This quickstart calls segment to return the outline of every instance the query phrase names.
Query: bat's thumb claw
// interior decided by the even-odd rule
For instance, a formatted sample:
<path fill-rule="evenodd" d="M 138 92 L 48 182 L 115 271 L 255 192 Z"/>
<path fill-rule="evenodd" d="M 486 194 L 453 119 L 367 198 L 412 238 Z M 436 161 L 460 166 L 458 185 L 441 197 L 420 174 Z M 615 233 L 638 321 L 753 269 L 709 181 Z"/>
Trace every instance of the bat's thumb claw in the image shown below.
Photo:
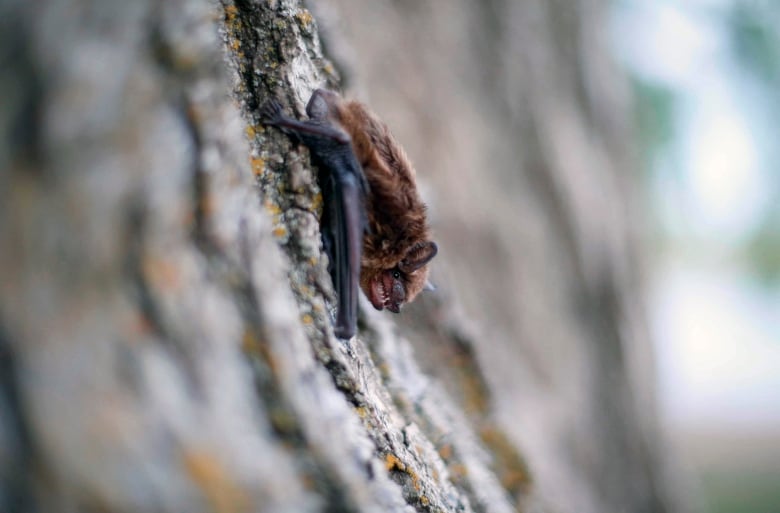
<path fill-rule="evenodd" d="M 423 290 L 428 291 L 435 291 L 437 288 L 432 282 L 428 281 L 426 281 L 425 286 L 424 284 Z"/>
<path fill-rule="evenodd" d="M 260 110 L 260 114 L 263 122 L 271 124 L 279 121 L 281 117 L 282 111 L 281 106 L 278 101 L 272 99 L 268 99 L 263 105 Z"/>

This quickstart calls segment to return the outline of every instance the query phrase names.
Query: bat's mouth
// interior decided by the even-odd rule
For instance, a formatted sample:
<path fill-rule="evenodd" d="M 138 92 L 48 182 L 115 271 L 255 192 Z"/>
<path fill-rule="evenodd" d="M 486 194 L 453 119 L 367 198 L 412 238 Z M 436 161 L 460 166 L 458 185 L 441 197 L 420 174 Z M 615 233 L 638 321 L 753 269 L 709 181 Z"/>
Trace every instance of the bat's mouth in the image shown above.
<path fill-rule="evenodd" d="M 400 306 L 399 302 L 394 301 L 393 296 L 395 281 L 392 276 L 387 273 L 382 273 L 371 281 L 369 299 L 374 307 L 378 310 L 386 309 L 397 314 L 400 310 Z"/>

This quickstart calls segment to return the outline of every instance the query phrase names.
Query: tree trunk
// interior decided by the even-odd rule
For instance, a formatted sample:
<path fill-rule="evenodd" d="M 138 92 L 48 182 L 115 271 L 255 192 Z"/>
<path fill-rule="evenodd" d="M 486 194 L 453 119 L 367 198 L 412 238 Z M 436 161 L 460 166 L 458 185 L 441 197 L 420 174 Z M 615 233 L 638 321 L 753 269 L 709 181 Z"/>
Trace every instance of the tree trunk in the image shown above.
<path fill-rule="evenodd" d="M 122 512 L 675 511 L 657 430 L 641 305 L 631 198 L 630 159 L 620 76 L 609 67 L 597 31 L 604 18 L 600 2 L 417 2 L 312 1 L 336 65 L 323 57 L 315 17 L 296 0 L 167 0 L 156 2 L 50 0 L 36 3 L 9 1 L 0 6 L 0 50 L 2 58 L 0 130 L 0 511 Z M 368 96 L 416 160 L 442 251 L 434 264 L 441 291 L 424 298 L 397 318 L 361 307 L 360 335 L 346 344 L 332 337 L 332 290 L 317 228 L 323 202 L 305 148 L 260 125 L 258 105 L 274 96 L 301 113 L 314 87 L 338 87 L 339 71 Z"/>

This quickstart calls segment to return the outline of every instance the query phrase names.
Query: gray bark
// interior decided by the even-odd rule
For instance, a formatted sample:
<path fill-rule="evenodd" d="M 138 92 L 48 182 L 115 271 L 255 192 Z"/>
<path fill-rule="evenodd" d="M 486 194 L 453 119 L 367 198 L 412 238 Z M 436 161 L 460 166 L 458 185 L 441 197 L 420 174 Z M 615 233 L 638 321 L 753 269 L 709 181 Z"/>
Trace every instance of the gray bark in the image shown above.
<path fill-rule="evenodd" d="M 313 2 L 329 30 L 324 38 L 338 65 L 323 58 L 317 21 L 297 0 L 228 0 L 102 1 L 51 0 L 37 3 L 7 2 L 1 5 L 0 220 L 0 511 L 267 512 L 342 511 L 673 511 L 644 361 L 647 352 L 633 251 L 637 250 L 627 205 L 625 106 L 613 100 L 619 76 L 607 67 L 595 37 L 600 10 L 583 0 L 575 13 L 534 2 L 491 2 L 486 9 L 449 2 Z M 360 336 L 347 343 L 334 339 L 330 322 L 332 291 L 317 231 L 322 199 L 305 149 L 259 123 L 258 107 L 267 97 L 279 98 L 299 114 L 314 87 L 338 85 L 338 69 L 366 91 L 415 158 L 443 252 L 435 264 L 440 289 L 396 319 L 362 307 Z"/>

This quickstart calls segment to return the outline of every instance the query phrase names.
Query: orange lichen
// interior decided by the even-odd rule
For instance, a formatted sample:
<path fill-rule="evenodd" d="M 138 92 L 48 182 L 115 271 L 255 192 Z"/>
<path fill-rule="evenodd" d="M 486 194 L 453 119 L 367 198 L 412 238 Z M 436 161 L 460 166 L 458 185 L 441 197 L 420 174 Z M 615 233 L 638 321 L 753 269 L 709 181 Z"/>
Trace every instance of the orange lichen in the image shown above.
<path fill-rule="evenodd" d="M 277 205 L 267 200 L 264 204 L 266 211 L 272 215 L 277 215 L 281 213 L 282 212 L 281 208 Z"/>
<path fill-rule="evenodd" d="M 236 6 L 234 5 L 229 5 L 225 7 L 225 10 L 226 20 L 231 22 L 234 21 L 238 14 L 238 10 Z"/>
<path fill-rule="evenodd" d="M 402 462 L 394 455 L 392 453 L 388 453 L 385 458 L 385 465 L 388 471 L 394 471 L 392 470 L 402 471 L 406 471 L 406 465 Z"/>
<path fill-rule="evenodd" d="M 412 484 L 415 491 L 420 492 L 421 489 L 419 477 L 415 471 L 410 468 L 407 468 L 406 471 L 407 475 L 409 475 L 412 480 Z"/>
<path fill-rule="evenodd" d="M 229 474 L 219 459 L 213 453 L 200 450 L 186 450 L 182 456 L 185 472 L 201 491 L 212 510 L 218 513 L 235 513 L 249 510 L 248 497 L 239 487 Z"/>
<path fill-rule="evenodd" d="M 449 460 L 452 456 L 453 449 L 451 444 L 446 444 L 440 447 L 439 446 L 438 452 L 440 456 L 443 460 Z"/>
<path fill-rule="evenodd" d="M 493 465 L 503 487 L 513 495 L 518 495 L 526 492 L 531 483 L 531 477 L 526 464 L 515 446 L 511 443 L 503 432 L 492 426 L 486 425 L 480 429 L 480 437 L 493 455 L 494 459 Z"/>
<path fill-rule="evenodd" d="M 242 351 L 248 356 L 256 358 L 264 364 L 273 374 L 277 373 L 278 364 L 269 348 L 267 343 L 254 329 L 247 327 L 242 335 L 241 346 Z"/>
<path fill-rule="evenodd" d="M 393 453 L 388 453 L 385 458 L 385 465 L 388 471 L 398 471 L 406 473 L 411 479 L 413 488 L 417 492 L 421 491 L 420 480 L 416 472 L 405 464 L 397 457 Z"/>
<path fill-rule="evenodd" d="M 253 172 L 255 176 L 259 176 L 263 174 L 265 170 L 265 159 L 259 158 L 252 158 L 250 162 L 251 162 L 251 167 Z"/>
<path fill-rule="evenodd" d="M 288 233 L 286 228 L 283 226 L 278 226 L 274 228 L 272 233 L 275 237 L 280 238 L 284 237 Z"/>
<path fill-rule="evenodd" d="M 311 325 L 313 322 L 313 317 L 309 314 L 304 314 L 301 318 L 302 323 L 305 325 Z"/>

